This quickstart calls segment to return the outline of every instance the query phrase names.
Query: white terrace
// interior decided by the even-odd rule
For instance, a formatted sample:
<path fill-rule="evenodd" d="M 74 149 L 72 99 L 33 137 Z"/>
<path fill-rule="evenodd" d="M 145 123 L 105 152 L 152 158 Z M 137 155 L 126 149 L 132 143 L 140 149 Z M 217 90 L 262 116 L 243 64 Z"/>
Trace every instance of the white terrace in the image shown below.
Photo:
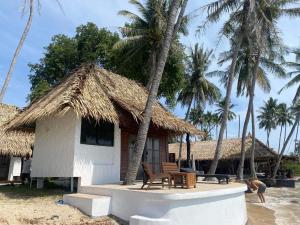
<path fill-rule="evenodd" d="M 237 183 L 224 184 L 206 183 L 197 183 L 197 187 L 192 189 L 172 188 L 160 188 L 140 189 L 142 184 L 139 183 L 133 186 L 126 186 L 118 184 L 92 185 L 80 187 L 79 194 L 64 196 L 65 201 L 77 207 L 89 215 L 94 216 L 113 214 L 127 221 L 130 221 L 130 225 L 197 225 L 201 224 L 210 225 L 245 225 L 247 221 L 247 217 L 244 192 L 246 189 L 245 185 Z"/>

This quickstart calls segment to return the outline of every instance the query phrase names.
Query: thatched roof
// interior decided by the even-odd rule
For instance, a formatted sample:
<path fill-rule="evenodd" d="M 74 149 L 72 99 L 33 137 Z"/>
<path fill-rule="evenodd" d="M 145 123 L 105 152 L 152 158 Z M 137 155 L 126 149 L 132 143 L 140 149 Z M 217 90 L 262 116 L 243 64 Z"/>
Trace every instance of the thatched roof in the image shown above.
<path fill-rule="evenodd" d="M 5 132 L 4 127 L 3 125 L 9 120 L 16 116 L 16 115 L 20 113 L 20 111 L 17 107 L 4 104 L 0 104 L 0 155 L 7 155 L 24 156 L 28 153 L 31 153 L 31 145 L 33 145 L 34 136 L 33 133 L 20 131 Z"/>
<path fill-rule="evenodd" d="M 42 98 L 29 106 L 18 116 L 8 123 L 8 129 L 18 129 L 28 126 L 34 127 L 35 121 L 50 116 L 63 114 L 72 108 L 78 116 L 85 117 L 91 117 L 98 120 L 103 120 L 115 123 L 119 122 L 120 114 L 120 109 L 129 113 L 138 123 L 142 118 L 142 114 L 148 95 L 147 90 L 139 84 L 134 81 L 108 71 L 93 65 L 86 65 L 78 69 L 63 82 Z M 201 134 L 201 132 L 193 126 L 174 116 L 166 110 L 157 102 L 153 109 L 152 125 L 177 133 L 182 133 Z"/>
<path fill-rule="evenodd" d="M 195 160 L 213 160 L 217 142 L 217 141 L 212 140 L 210 141 L 203 141 L 195 142 L 191 143 L 191 155 L 193 155 Z M 234 139 L 224 139 L 222 145 L 222 155 L 221 159 L 236 159 L 240 158 L 241 142 L 241 138 L 236 138 Z M 270 158 L 276 157 L 277 154 L 271 149 L 256 138 L 255 159 Z M 177 159 L 178 157 L 179 147 L 179 143 L 175 143 L 173 144 L 169 144 L 169 153 L 175 153 Z M 246 143 L 246 158 L 250 158 L 250 154 L 252 138 L 247 136 Z M 187 144 L 183 143 L 182 152 L 182 158 L 186 160 L 186 145 Z"/>

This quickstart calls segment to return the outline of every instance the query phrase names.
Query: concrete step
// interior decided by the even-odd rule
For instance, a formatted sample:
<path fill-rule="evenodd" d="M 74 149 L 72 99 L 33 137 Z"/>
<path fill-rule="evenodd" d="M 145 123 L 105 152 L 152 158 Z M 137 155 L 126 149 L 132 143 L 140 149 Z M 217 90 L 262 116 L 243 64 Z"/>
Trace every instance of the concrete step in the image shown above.
<path fill-rule="evenodd" d="M 75 194 L 67 194 L 63 196 L 63 199 L 65 203 L 66 204 L 76 207 L 84 213 L 90 216 L 94 217 L 105 216 L 110 214 L 111 212 L 111 197 L 109 196 L 91 195 L 89 194 L 77 193 Z"/>

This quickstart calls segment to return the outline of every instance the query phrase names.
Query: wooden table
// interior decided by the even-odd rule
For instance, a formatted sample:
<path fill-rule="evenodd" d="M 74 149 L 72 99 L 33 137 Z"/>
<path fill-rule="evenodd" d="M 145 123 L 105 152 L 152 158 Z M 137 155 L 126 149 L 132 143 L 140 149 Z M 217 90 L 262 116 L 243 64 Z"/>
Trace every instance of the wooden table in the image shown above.
<path fill-rule="evenodd" d="M 183 188 L 196 188 L 196 175 L 195 173 L 179 172 L 173 172 L 175 173 L 171 173 L 171 175 L 174 181 L 174 187 L 181 186 Z"/>

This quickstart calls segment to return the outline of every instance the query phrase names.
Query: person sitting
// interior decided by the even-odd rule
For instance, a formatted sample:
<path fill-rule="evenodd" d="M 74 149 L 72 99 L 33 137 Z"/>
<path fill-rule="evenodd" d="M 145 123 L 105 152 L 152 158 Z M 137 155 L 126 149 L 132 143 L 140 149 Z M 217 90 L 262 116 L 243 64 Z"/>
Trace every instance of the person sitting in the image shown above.
<path fill-rule="evenodd" d="M 31 159 L 30 154 L 27 154 L 25 160 L 23 162 L 21 177 L 21 181 L 23 185 L 24 183 L 25 185 L 25 180 L 27 180 L 26 182 L 28 182 L 30 178 L 31 166 Z"/>
<path fill-rule="evenodd" d="M 248 188 L 255 190 L 253 191 L 257 190 L 257 194 L 261 202 L 261 203 L 265 203 L 265 199 L 264 194 L 266 190 L 266 184 L 259 180 L 255 178 L 251 179 L 248 180 L 250 181 L 246 181 L 246 182 L 248 186 Z"/>

